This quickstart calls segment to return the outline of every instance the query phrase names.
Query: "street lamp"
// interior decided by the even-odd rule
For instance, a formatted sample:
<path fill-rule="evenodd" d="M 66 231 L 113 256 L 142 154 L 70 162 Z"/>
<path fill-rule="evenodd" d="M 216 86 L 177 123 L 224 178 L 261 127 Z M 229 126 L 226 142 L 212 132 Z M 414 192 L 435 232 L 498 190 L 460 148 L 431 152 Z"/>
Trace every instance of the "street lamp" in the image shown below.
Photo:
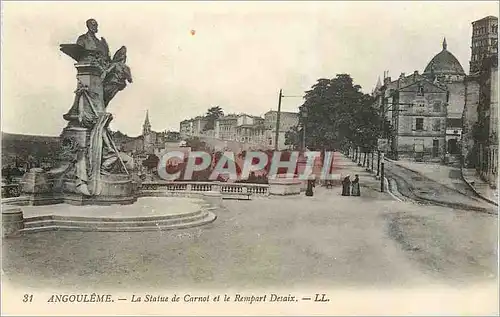
<path fill-rule="evenodd" d="M 305 121 L 307 120 L 308 115 L 307 108 L 304 107 L 301 113 L 302 119 L 303 117 L 303 121 L 302 126 L 303 126 L 302 144 L 302 150 L 305 151 L 306 147 L 306 125 Z"/>
<path fill-rule="evenodd" d="M 278 151 L 279 149 L 278 144 L 279 146 L 279 139 L 280 125 L 281 105 L 282 98 L 304 98 L 301 96 L 293 96 L 291 95 L 287 96 L 283 95 L 282 89 L 280 89 L 279 95 L 278 108 L 276 120 L 276 124 L 275 141 L 275 151 Z"/>

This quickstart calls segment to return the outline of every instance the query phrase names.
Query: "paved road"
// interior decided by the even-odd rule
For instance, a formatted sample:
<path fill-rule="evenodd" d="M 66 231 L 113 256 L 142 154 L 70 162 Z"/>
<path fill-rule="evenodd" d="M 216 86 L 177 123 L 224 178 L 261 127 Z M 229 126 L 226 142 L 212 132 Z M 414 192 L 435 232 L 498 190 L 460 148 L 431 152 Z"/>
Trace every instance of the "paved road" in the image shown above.
<path fill-rule="evenodd" d="M 405 196 L 411 199 L 427 204 L 442 204 L 453 208 L 474 211 L 478 211 L 490 213 L 496 213 L 497 207 L 475 196 L 473 192 L 469 189 L 465 183 L 460 187 L 458 182 L 454 184 L 454 188 L 439 183 L 423 175 L 407 169 L 386 160 L 385 165 L 386 177 L 394 179 L 397 183 L 399 191 Z"/>
<path fill-rule="evenodd" d="M 483 213 L 475 213 L 434 206 L 420 206 L 412 203 L 398 202 L 370 187 L 373 182 L 364 177 L 360 169 L 344 157 L 339 163 L 344 172 L 359 173 L 362 181 L 362 197 L 341 197 L 339 187 L 331 189 L 317 188 L 314 197 L 297 196 L 278 198 L 263 198 L 250 201 L 224 201 L 225 208 L 217 211 L 218 219 L 212 224 L 202 227 L 170 232 L 112 233 L 55 232 L 32 234 L 20 238 L 3 240 L 3 278 L 32 287 L 61 287 L 95 291 L 99 286 L 112 289 L 118 287 L 124 291 L 141 288 L 223 288 L 240 289 L 260 287 L 291 288 L 312 285 L 316 287 L 379 286 L 400 286 L 405 287 L 434 284 L 461 285 L 485 281 L 496 282 L 497 217 Z"/>

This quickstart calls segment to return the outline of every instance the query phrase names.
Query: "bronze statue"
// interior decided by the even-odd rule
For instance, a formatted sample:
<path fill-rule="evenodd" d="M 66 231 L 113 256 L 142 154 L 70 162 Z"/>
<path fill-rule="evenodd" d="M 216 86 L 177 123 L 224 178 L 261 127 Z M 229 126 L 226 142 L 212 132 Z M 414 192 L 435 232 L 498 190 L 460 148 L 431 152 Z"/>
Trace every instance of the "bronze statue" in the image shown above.
<path fill-rule="evenodd" d="M 78 71 L 77 79 L 78 83 L 72 108 L 62 117 L 69 121 L 66 134 L 71 138 L 86 131 L 85 139 L 89 142 L 81 143 L 84 151 L 79 150 L 81 154 L 75 157 L 76 161 L 68 162 L 68 171 L 75 180 L 75 187 L 77 192 L 87 196 L 99 195 L 102 187 L 101 175 L 113 173 L 117 167 L 129 174 L 112 139 L 109 127 L 113 115 L 106 112 L 106 108 L 115 95 L 127 86 L 127 82 L 132 83 L 131 70 L 126 64 L 126 47 L 122 46 L 114 55 L 111 60 L 108 45 L 104 38 L 98 39 L 96 35 L 98 31 L 98 24 L 94 19 L 90 19 L 86 21 L 88 32 L 78 37 L 76 44 L 62 44 L 60 50 L 77 61 L 76 67 Z M 116 166 L 117 161 L 121 164 Z"/>
<path fill-rule="evenodd" d="M 127 86 L 127 81 L 132 84 L 132 78 L 130 68 L 126 64 L 126 47 L 122 46 L 114 55 L 112 60 L 111 65 L 108 69 L 104 71 L 102 76 L 104 88 L 104 104 L 106 108 L 110 101 L 118 92 L 122 90 Z"/>
<path fill-rule="evenodd" d="M 106 41 L 102 36 L 100 40 L 95 36 L 98 31 L 98 22 L 94 19 L 89 19 L 85 22 L 88 29 L 88 32 L 78 37 L 76 44 L 77 44 L 89 51 L 92 51 L 95 55 L 99 55 L 103 58 L 109 60 L 109 49 L 108 45 Z"/>

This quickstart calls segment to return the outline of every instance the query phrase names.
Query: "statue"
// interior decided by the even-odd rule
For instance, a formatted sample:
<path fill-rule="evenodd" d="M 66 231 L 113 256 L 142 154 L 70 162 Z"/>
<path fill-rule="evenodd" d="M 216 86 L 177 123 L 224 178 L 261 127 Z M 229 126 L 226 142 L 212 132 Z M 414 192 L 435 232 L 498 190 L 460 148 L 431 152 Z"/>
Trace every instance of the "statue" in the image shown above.
<path fill-rule="evenodd" d="M 111 62 L 111 66 L 106 70 L 102 73 L 104 74 L 100 77 L 103 79 L 104 87 L 104 105 L 106 108 L 110 101 L 118 92 L 122 90 L 127 86 L 127 81 L 132 84 L 132 78 L 130 68 L 126 64 L 126 47 L 122 46 L 115 54 Z"/>
<path fill-rule="evenodd" d="M 77 76 L 77 87 L 72 107 L 63 117 L 68 121 L 68 125 L 63 132 L 63 151 L 68 159 L 63 169 L 67 178 L 73 179 L 74 187 L 71 191 L 88 196 L 97 196 L 101 194 L 103 182 L 101 180 L 102 175 L 109 175 L 124 171 L 128 176 L 128 172 L 113 141 L 109 128 L 112 118 L 111 114 L 106 112 L 106 108 L 117 93 L 126 87 L 126 82 L 132 83 L 130 68 L 126 64 L 126 47 L 123 46 L 110 58 L 108 45 L 104 38 L 98 39 L 96 35 L 98 31 L 98 25 L 96 20 L 90 18 L 86 23 L 88 32 L 79 36 L 75 44 L 61 44 L 61 51 L 76 60 Z M 72 145 L 64 147 L 64 142 Z"/>
<path fill-rule="evenodd" d="M 94 19 L 90 19 L 86 21 L 86 25 L 88 29 L 88 32 L 78 37 L 76 44 L 79 45 L 88 51 L 91 51 L 95 58 L 100 59 L 104 61 L 109 60 L 109 48 L 107 43 L 102 36 L 100 41 L 96 36 L 96 34 L 98 31 L 98 22 Z"/>

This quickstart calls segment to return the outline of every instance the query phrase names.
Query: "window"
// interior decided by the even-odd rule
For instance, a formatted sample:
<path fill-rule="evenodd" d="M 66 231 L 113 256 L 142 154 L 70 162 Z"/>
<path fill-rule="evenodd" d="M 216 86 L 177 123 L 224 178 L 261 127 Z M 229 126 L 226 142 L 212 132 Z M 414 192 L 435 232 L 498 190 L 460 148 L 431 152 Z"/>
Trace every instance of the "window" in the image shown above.
<path fill-rule="evenodd" d="M 440 112 L 441 110 L 441 101 L 439 100 L 435 100 L 437 101 L 434 101 L 433 107 L 433 111 L 436 112 Z"/>
<path fill-rule="evenodd" d="M 441 120 L 439 119 L 434 119 L 433 122 L 433 131 L 438 132 L 441 130 Z"/>
<path fill-rule="evenodd" d="M 423 128 L 424 118 L 416 118 L 415 125 L 415 130 L 418 131 L 423 131 Z"/>
<path fill-rule="evenodd" d="M 418 89 L 417 95 L 419 96 L 423 96 L 424 94 L 424 88 L 421 84 L 420 86 L 419 84 Z"/>

